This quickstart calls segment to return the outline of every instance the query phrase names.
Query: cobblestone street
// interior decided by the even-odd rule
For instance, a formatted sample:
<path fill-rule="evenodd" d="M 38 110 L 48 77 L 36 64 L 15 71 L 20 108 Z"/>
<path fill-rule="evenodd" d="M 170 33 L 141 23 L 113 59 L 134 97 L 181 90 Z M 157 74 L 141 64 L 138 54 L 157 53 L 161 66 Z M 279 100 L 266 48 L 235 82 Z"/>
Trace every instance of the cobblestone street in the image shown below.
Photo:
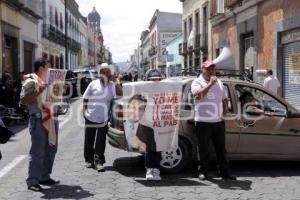
<path fill-rule="evenodd" d="M 0 176 L 0 199 L 69 199 L 179 199 L 254 199 L 273 199 L 300 199 L 300 167 L 299 163 L 291 162 L 252 162 L 240 161 L 231 162 L 232 170 L 238 177 L 238 181 L 224 181 L 218 178 L 214 178 L 207 181 L 200 181 L 197 177 L 196 167 L 193 165 L 180 174 L 162 174 L 163 180 L 160 182 L 147 182 L 144 177 L 145 171 L 143 164 L 143 159 L 141 155 L 118 150 L 107 144 L 106 155 L 106 172 L 98 172 L 92 169 L 85 169 L 83 155 L 83 128 L 77 125 L 71 120 L 62 126 L 59 141 L 60 139 L 59 148 L 54 167 L 53 178 L 61 181 L 59 185 L 52 187 L 43 187 L 46 189 L 42 193 L 38 193 L 27 191 L 25 180 L 27 176 L 27 165 L 28 159 L 27 155 L 30 143 L 27 129 L 21 130 L 14 138 L 14 139 L 1 148 L 4 157 L 0 164 L 1 173 L 7 167 L 5 165 L 21 155 L 25 158 L 8 172 Z"/>

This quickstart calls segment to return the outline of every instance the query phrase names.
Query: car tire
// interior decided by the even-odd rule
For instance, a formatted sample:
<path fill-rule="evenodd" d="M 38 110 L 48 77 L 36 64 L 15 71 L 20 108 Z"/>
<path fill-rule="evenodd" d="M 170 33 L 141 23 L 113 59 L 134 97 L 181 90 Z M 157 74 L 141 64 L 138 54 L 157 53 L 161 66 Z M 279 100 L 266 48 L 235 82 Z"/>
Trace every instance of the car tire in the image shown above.
<path fill-rule="evenodd" d="M 182 170 L 187 166 L 190 161 L 191 157 L 190 158 L 191 152 L 190 154 L 191 150 L 189 147 L 190 146 L 187 141 L 180 137 L 179 140 L 178 144 L 178 148 L 174 151 L 172 151 L 162 152 L 162 159 L 160 163 L 160 167 L 162 171 L 169 173 L 174 173 L 178 172 Z"/>

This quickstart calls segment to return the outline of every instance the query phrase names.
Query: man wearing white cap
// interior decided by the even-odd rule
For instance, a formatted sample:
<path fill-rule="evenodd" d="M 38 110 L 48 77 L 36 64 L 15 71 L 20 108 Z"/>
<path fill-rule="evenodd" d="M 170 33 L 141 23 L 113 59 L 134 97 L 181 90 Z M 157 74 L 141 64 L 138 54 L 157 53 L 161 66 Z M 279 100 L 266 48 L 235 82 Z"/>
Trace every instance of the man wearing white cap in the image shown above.
<path fill-rule="evenodd" d="M 85 131 L 84 152 L 84 156 L 86 163 L 86 167 L 89 168 L 95 167 L 95 169 L 99 172 L 105 171 L 104 165 L 105 161 L 105 156 L 104 156 L 106 141 L 106 136 L 108 129 L 109 112 L 111 103 L 115 96 L 122 96 L 122 89 L 118 81 L 112 73 L 110 68 L 106 65 L 100 66 L 100 78 L 92 81 L 88 86 L 83 96 L 83 116 L 85 119 Z"/>
<path fill-rule="evenodd" d="M 219 174 L 223 179 L 227 179 L 236 180 L 235 176 L 230 175 L 228 167 L 228 163 L 226 158 L 225 139 L 225 123 L 223 119 L 227 111 L 227 94 L 223 85 L 222 81 L 216 77 L 216 65 L 211 61 L 206 61 L 201 65 L 202 71 L 201 75 L 198 78 L 194 80 L 191 86 L 191 90 L 194 96 L 195 100 L 195 120 L 198 139 L 199 152 L 200 158 L 200 162 L 199 179 L 203 180 L 208 178 L 209 151 L 209 147 L 210 139 L 212 139 L 216 154 L 219 167 Z"/>

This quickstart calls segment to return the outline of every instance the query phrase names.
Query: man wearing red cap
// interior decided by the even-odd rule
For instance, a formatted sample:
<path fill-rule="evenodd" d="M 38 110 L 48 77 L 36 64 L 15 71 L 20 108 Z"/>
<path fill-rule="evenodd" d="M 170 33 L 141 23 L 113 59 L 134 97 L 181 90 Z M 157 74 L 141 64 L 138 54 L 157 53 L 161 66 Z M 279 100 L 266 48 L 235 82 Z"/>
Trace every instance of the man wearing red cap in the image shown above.
<path fill-rule="evenodd" d="M 225 89 L 221 80 L 216 77 L 216 65 L 211 61 L 206 61 L 201 65 L 202 71 L 201 75 L 198 78 L 194 80 L 191 86 L 191 90 L 194 96 L 195 100 L 195 118 L 198 141 L 200 160 L 199 179 L 203 180 L 208 178 L 209 150 L 209 143 L 211 138 L 212 140 L 216 153 L 218 164 L 219 174 L 223 179 L 227 179 L 236 180 L 236 177 L 231 175 L 229 172 L 228 163 L 226 158 L 225 139 L 225 123 L 223 119 L 227 111 L 227 94 Z"/>

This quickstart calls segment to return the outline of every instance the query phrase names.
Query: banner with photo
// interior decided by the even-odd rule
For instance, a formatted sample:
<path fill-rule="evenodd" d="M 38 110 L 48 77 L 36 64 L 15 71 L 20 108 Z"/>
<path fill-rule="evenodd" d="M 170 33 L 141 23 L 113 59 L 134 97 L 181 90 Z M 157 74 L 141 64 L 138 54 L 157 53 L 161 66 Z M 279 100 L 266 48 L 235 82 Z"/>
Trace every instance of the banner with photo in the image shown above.
<path fill-rule="evenodd" d="M 47 79 L 47 83 L 48 87 L 46 88 L 45 97 L 45 103 L 50 104 L 58 103 L 62 102 L 64 90 L 65 88 L 65 79 L 67 70 L 55 69 L 49 68 L 48 70 Z"/>
<path fill-rule="evenodd" d="M 159 82 L 136 82 L 123 85 L 124 105 L 123 107 L 124 111 L 124 127 L 128 151 L 137 151 L 141 152 L 150 151 L 162 151 L 175 150 L 178 146 L 178 138 L 179 118 L 182 89 L 182 83 L 178 82 L 172 82 L 163 81 Z"/>

